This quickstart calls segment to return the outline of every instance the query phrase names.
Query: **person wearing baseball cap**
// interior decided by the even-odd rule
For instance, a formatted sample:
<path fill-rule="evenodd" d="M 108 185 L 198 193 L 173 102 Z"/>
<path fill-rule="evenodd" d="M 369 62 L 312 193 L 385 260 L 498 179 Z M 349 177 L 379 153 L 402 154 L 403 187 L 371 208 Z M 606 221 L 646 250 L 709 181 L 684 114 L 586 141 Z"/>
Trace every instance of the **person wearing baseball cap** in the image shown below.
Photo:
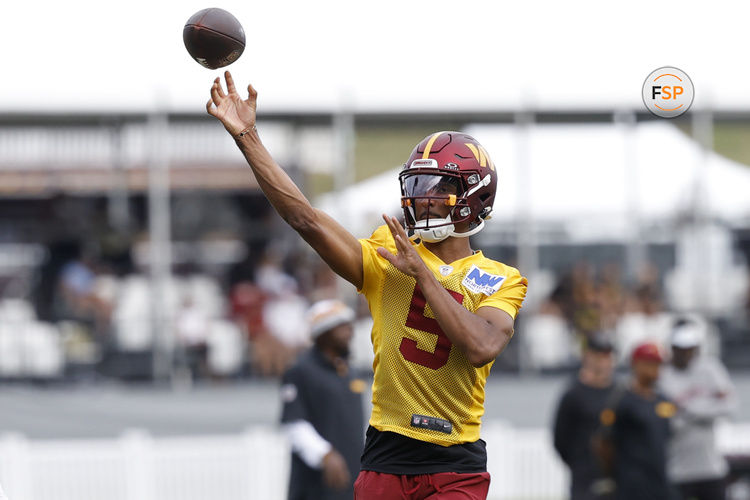
<path fill-rule="evenodd" d="M 678 409 L 675 419 L 674 434 L 669 451 L 668 473 L 671 480 L 682 493 L 684 498 L 702 500 L 725 499 L 725 478 L 729 469 L 725 460 L 717 449 L 714 425 L 719 418 L 730 416 L 736 405 L 735 391 L 726 369 L 716 357 L 699 353 L 705 337 L 705 329 L 697 322 L 682 318 L 674 324 L 671 337 L 672 362 L 664 368 L 659 384 L 662 391 L 674 401 Z"/>
<path fill-rule="evenodd" d="M 596 449 L 605 470 L 609 471 L 615 482 L 614 499 L 619 500 L 670 500 L 678 498 L 667 477 L 667 449 L 670 437 L 670 422 L 676 411 L 675 405 L 659 392 L 656 386 L 663 358 L 660 347 L 654 342 L 645 342 L 636 346 L 630 354 L 631 374 L 628 384 L 615 391 L 605 410 L 600 415 L 602 427 Z"/>
<path fill-rule="evenodd" d="M 599 427 L 599 416 L 611 397 L 614 386 L 613 375 L 615 363 L 612 344 L 604 334 L 593 334 L 587 337 L 582 347 L 581 367 L 561 397 L 555 413 L 553 430 L 554 446 L 560 457 L 571 471 L 570 500 L 593 500 L 603 498 L 610 482 L 597 462 L 590 445 L 592 438 Z"/>
<path fill-rule="evenodd" d="M 356 317 L 354 311 L 340 300 L 324 300 L 316 303 L 309 309 L 307 317 L 312 345 L 284 375 L 281 388 L 282 409 L 281 422 L 290 441 L 292 453 L 288 500 L 339 500 L 352 499 L 354 478 L 359 470 L 359 461 L 364 441 L 364 417 L 361 396 L 367 386 L 363 380 L 353 377 L 348 363 L 349 345 L 353 335 L 352 323 Z"/>

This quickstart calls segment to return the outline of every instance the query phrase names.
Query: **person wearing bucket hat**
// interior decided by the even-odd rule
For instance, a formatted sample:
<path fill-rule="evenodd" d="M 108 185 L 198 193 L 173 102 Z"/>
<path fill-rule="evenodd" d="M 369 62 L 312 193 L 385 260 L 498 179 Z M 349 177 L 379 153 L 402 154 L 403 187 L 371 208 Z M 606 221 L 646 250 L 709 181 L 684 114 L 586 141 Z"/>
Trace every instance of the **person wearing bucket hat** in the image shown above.
<path fill-rule="evenodd" d="M 284 375 L 281 388 L 282 410 L 281 421 L 291 445 L 292 455 L 288 499 L 293 500 L 343 500 L 352 498 L 354 478 L 359 468 L 359 460 L 364 438 L 364 417 L 361 396 L 367 386 L 363 380 L 353 377 L 348 362 L 349 346 L 353 333 L 352 323 L 355 317 L 354 311 L 339 300 L 324 300 L 316 303 L 308 310 L 307 318 L 313 347 L 302 353 L 297 361 Z"/>
<path fill-rule="evenodd" d="M 613 396 L 600 416 L 601 427 L 597 442 L 596 451 L 605 470 L 609 472 L 615 483 L 614 500 L 672 500 L 678 498 L 667 477 L 667 448 L 670 437 L 670 422 L 676 411 L 675 405 L 659 392 L 656 386 L 663 357 L 660 347 L 652 342 L 645 342 L 636 346 L 631 353 L 631 376 L 627 385 L 613 392 Z"/>
<path fill-rule="evenodd" d="M 726 370 L 719 360 L 713 356 L 699 353 L 704 339 L 704 328 L 698 322 L 687 319 L 681 319 L 675 323 L 671 337 L 672 359 L 664 369 L 658 385 L 677 404 L 678 412 L 675 418 L 674 435 L 670 444 L 668 467 L 669 477 L 686 498 L 701 500 L 725 499 L 725 480 L 728 470 L 727 463 L 717 448 L 714 425 L 719 418 L 731 416 L 736 404 L 735 390 Z"/>

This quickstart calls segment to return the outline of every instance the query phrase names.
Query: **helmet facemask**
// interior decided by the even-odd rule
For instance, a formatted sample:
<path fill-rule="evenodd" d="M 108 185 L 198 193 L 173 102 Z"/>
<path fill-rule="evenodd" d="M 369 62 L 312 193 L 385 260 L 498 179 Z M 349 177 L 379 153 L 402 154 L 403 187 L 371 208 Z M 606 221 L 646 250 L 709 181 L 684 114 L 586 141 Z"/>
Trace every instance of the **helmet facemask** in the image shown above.
<path fill-rule="evenodd" d="M 471 209 L 464 195 L 467 186 L 462 173 L 428 168 L 412 168 L 402 172 L 400 176 L 403 208 L 406 226 L 412 232 L 411 237 L 421 239 L 427 242 L 438 242 L 450 236 L 467 236 L 478 231 L 473 231 L 478 225 L 482 225 L 483 221 L 471 222 L 476 216 L 472 217 Z M 468 232 L 456 233 L 456 224 L 469 224 Z"/>
<path fill-rule="evenodd" d="M 456 131 L 443 131 L 426 136 L 414 149 L 399 175 L 405 224 L 413 239 L 419 238 L 427 242 L 439 242 L 450 236 L 467 237 L 479 232 L 491 213 L 497 184 L 497 175 L 494 164 L 484 148 L 471 136 Z"/>

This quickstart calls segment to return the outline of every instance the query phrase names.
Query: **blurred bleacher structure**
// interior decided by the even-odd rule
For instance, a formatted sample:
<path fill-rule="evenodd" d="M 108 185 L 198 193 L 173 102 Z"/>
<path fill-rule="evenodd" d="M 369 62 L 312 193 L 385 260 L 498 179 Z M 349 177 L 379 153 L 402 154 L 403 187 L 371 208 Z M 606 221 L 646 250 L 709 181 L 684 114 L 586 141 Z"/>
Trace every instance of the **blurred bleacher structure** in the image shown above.
<path fill-rule="evenodd" d="M 8 115 L 0 118 L 0 378 L 43 380 L 103 376 L 127 379 L 145 379 L 184 375 L 219 378 L 256 375 L 277 375 L 305 343 L 302 313 L 309 299 L 340 294 L 355 300 L 269 208 L 232 141 L 216 123 L 201 115 Z M 536 222 L 537 235 L 525 234 L 525 214 L 511 222 L 493 225 L 477 239 L 486 254 L 520 267 L 533 284 L 519 323 L 520 338 L 497 363 L 497 370 L 559 370 L 574 367 L 580 342 L 598 330 L 612 335 L 623 360 L 632 344 L 645 336 L 665 341 L 671 322 L 678 314 L 690 314 L 705 325 L 708 350 L 722 354 L 729 367 L 742 368 L 750 362 L 749 297 L 750 213 L 739 221 L 710 221 L 697 210 L 682 214 L 675 227 L 642 228 L 640 243 L 599 238 L 577 241 L 564 230 Z M 348 165 L 361 162 L 354 148 L 360 135 L 371 143 L 381 129 L 400 129 L 419 140 L 423 129 L 460 128 L 471 124 L 506 123 L 520 129 L 537 124 L 592 123 L 615 127 L 649 122 L 648 114 L 603 112 L 477 113 L 415 114 L 299 115 L 281 114 L 262 116 L 264 142 L 302 188 L 314 196 L 321 174 L 339 194 L 359 175 Z M 366 236 L 374 224 L 345 220 L 358 236 Z M 714 120 L 739 121 L 749 117 L 728 113 L 711 115 Z M 363 368 L 368 364 L 366 340 L 355 351 Z M 404 155 L 403 151 L 383 153 L 384 163 Z M 698 278 L 703 261 L 716 264 Z M 686 257 L 695 242 L 708 242 Z M 346 206 L 336 215 L 347 219 Z"/>

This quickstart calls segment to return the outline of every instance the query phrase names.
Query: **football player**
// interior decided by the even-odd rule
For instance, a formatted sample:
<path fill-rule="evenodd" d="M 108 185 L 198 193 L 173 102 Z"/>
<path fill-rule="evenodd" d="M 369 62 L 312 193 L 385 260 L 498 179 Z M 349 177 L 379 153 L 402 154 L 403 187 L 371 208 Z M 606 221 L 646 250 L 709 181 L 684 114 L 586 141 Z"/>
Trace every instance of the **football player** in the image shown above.
<path fill-rule="evenodd" d="M 513 336 L 514 320 L 525 296 L 527 282 L 516 269 L 489 259 L 471 248 L 468 236 L 480 232 L 491 212 L 497 184 L 497 172 L 488 154 L 474 138 L 458 132 L 437 132 L 417 144 L 399 176 L 406 229 L 394 217 L 383 215 L 385 223 L 368 239 L 358 240 L 331 217 L 314 208 L 263 146 L 256 127 L 257 91 L 248 85 L 248 99 L 241 99 L 229 72 L 225 72 L 226 92 L 218 78 L 214 81 L 206 107 L 209 114 L 220 120 L 242 151 L 266 197 L 283 219 L 339 274 L 366 296 L 374 321 L 372 336 L 374 355 L 373 407 L 360 472 L 354 487 L 356 500 L 400 498 L 485 498 L 489 487 L 485 443 L 480 438 L 480 422 L 483 410 L 485 380 L 495 359 Z"/>

